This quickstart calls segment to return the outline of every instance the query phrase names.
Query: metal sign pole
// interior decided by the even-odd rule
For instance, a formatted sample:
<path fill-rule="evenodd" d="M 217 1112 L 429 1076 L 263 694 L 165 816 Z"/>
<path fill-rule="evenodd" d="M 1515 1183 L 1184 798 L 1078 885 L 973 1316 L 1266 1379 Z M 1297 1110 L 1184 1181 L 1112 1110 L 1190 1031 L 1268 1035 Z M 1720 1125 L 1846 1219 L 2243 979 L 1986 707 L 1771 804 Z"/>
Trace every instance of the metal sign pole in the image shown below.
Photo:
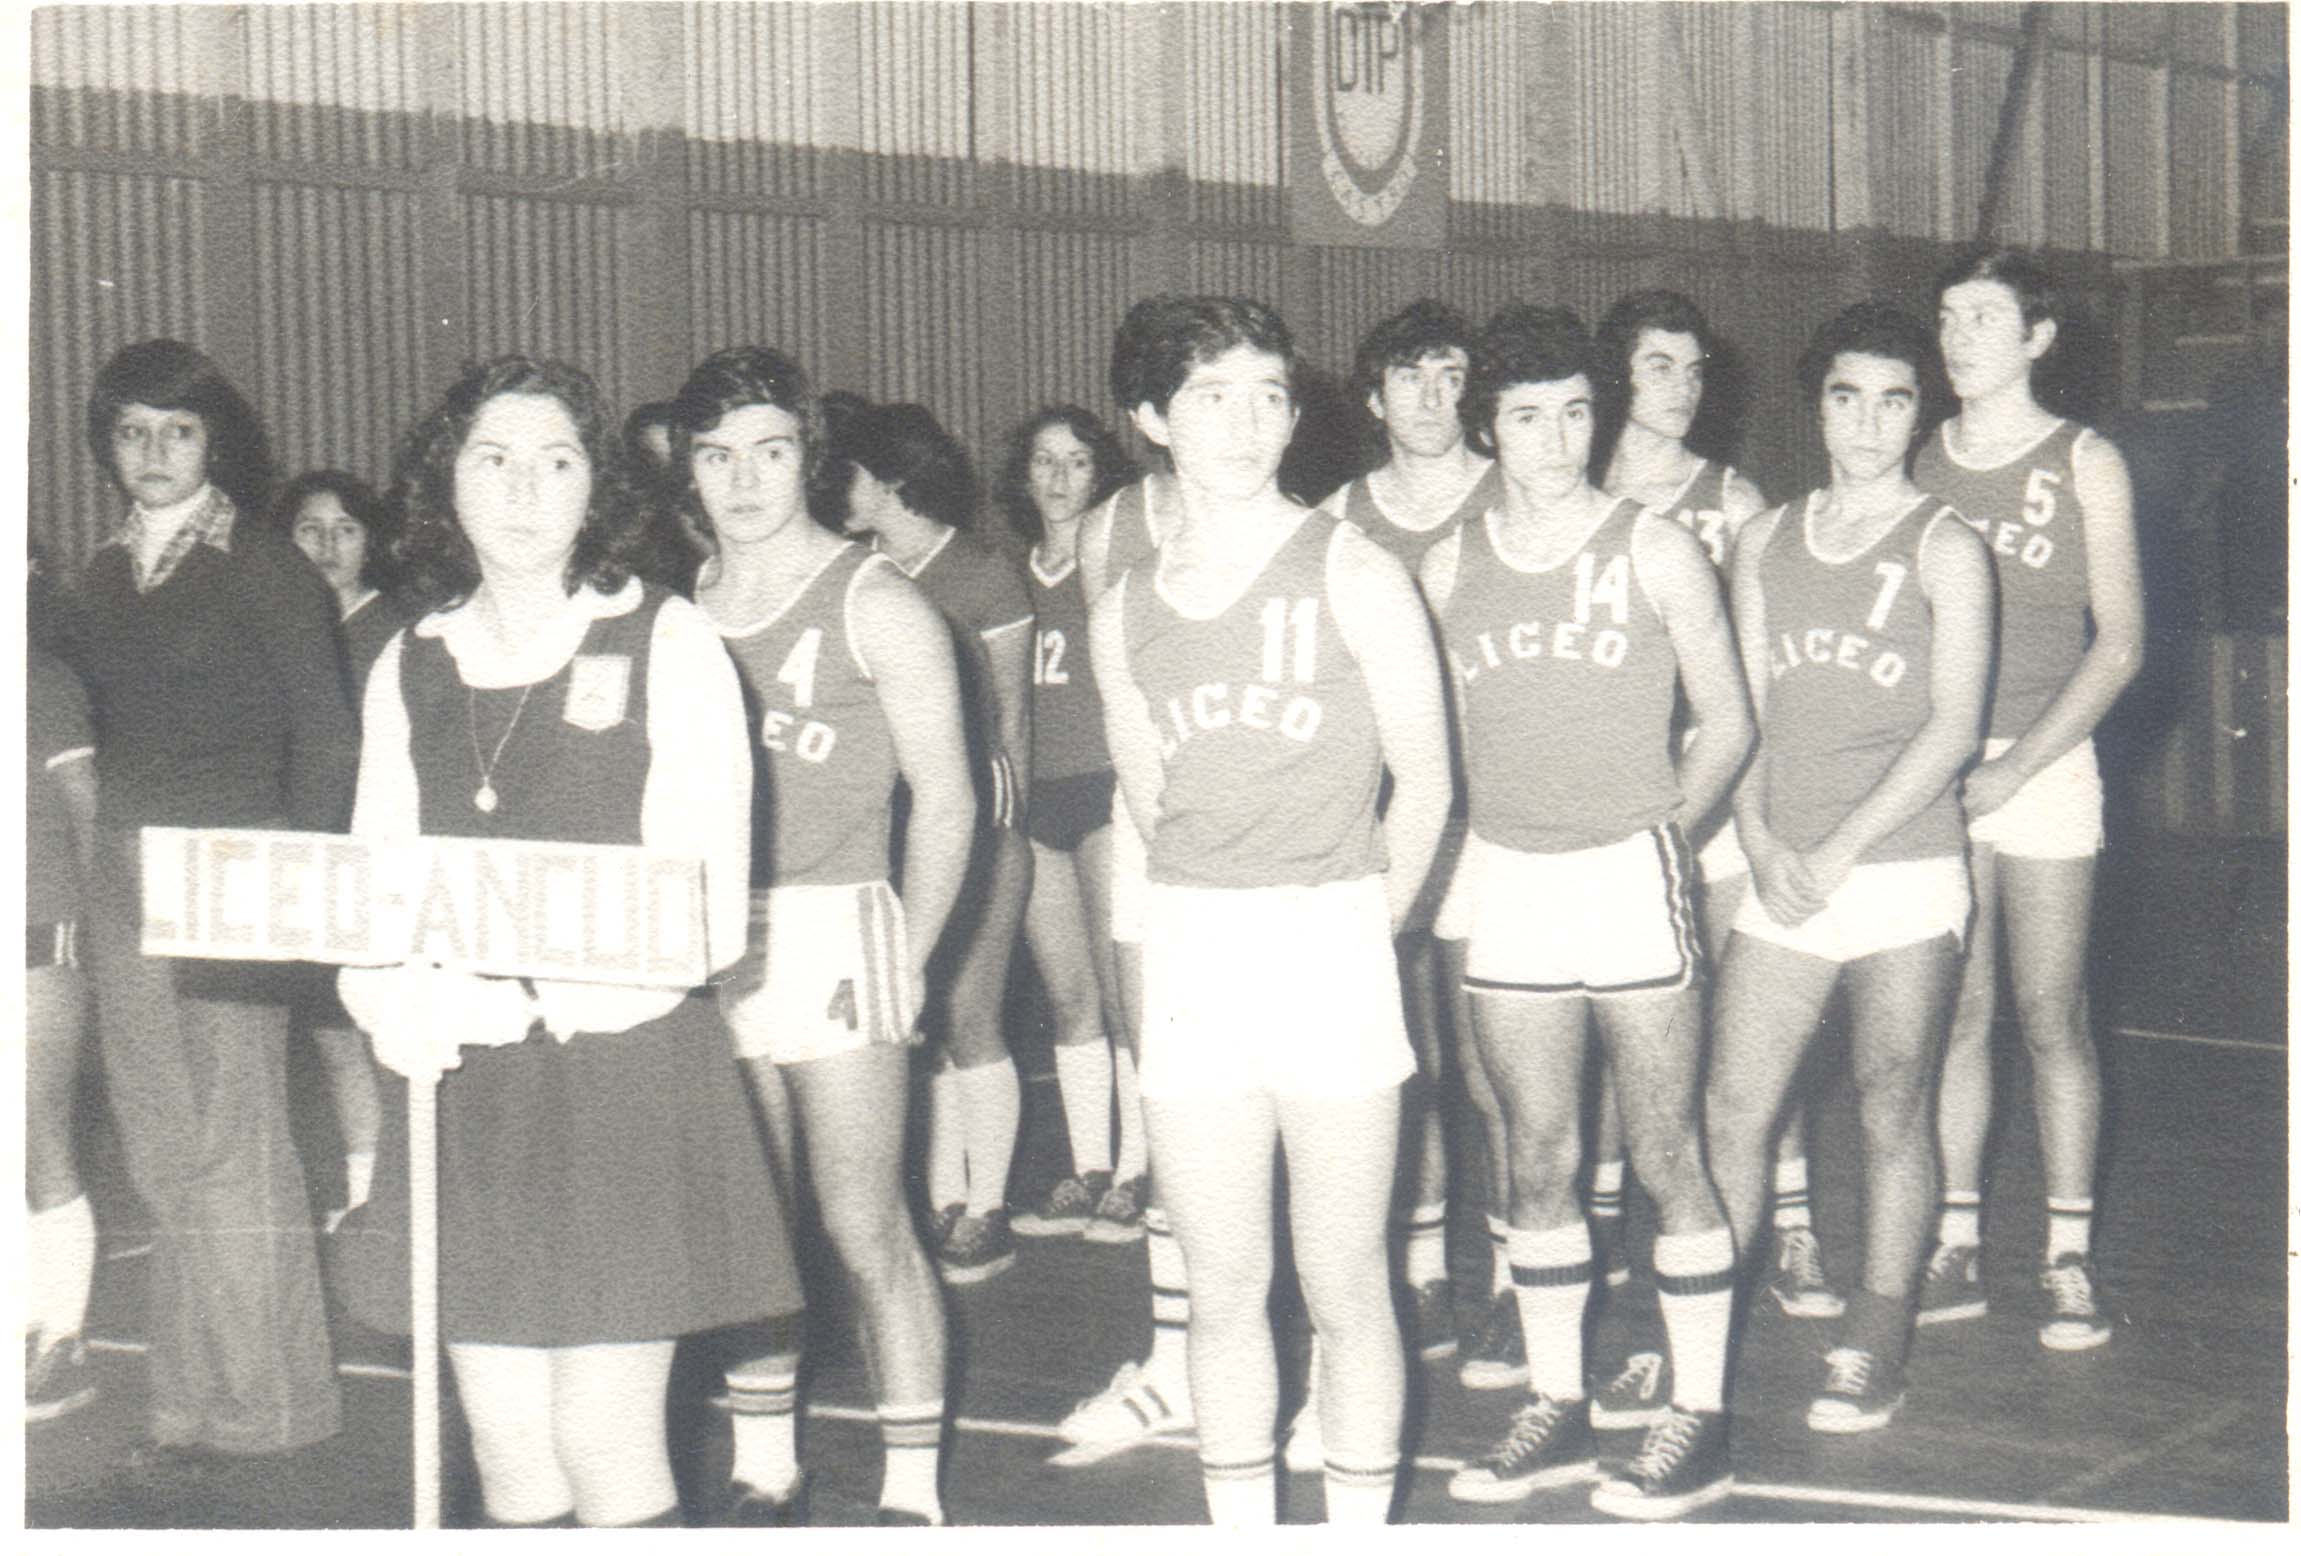
<path fill-rule="evenodd" d="M 408 1083 L 409 1261 L 411 1288 L 413 1529 L 434 1532 L 440 1528 L 441 1474 L 440 1437 L 440 1363 L 438 1253 L 437 1101 L 440 1082 L 436 1075 L 427 1082 L 412 1080 Z"/>

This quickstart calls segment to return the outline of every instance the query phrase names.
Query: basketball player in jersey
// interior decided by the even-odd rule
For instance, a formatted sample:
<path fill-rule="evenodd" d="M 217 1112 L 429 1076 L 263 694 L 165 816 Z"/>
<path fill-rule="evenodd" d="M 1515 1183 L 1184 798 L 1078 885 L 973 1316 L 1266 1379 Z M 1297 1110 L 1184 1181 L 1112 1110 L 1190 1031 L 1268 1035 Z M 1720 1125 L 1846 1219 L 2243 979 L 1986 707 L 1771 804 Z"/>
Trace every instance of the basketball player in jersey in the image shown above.
<path fill-rule="evenodd" d="M 1983 1157 L 1990 1119 L 1998 938 L 2001 924 L 2022 1037 L 2031 1065 L 2048 1213 L 2041 1280 L 2049 1309 L 2039 1339 L 2048 1350 L 2085 1350 L 2108 1342 L 2112 1325 L 2090 1258 L 2103 1091 L 2084 986 L 2095 858 L 2102 845 L 2102 790 L 2091 735 L 2141 666 L 2144 622 L 2130 483 L 2121 453 L 2105 438 L 2040 406 L 2033 379 L 2059 338 L 2058 298 L 2045 275 L 2026 257 L 1987 249 L 1961 258 L 1936 284 L 1939 340 L 1960 409 L 1919 452 L 1914 475 L 1922 488 L 1952 503 L 1984 537 L 1998 570 L 2001 636 L 1983 760 L 1963 783 L 1978 911 L 1942 1081 L 1940 1116 L 1945 1191 L 1919 1322 L 1977 1316 L 1987 1309 L 1978 1260 Z"/>
<path fill-rule="evenodd" d="M 1189 1430 L 1195 1422 L 1186 1357 L 1190 1307 L 1185 1259 L 1159 1200 L 1155 1158 L 1145 1183 L 1142 1214 L 1151 1315 L 1151 1348 L 1141 1360 L 1122 1360 L 1106 1387 L 1082 1401 L 1057 1425 L 1069 1445 L 1049 1462 L 1066 1466 L 1092 1463 L 1158 1436 Z M 1150 557 L 1180 521 L 1181 502 L 1174 475 L 1160 463 L 1165 451 L 1152 446 L 1154 463 L 1135 481 L 1096 506 L 1079 525 L 1076 577 L 1090 611 L 1113 581 Z M 1144 844 L 1126 804 L 1118 803 L 1111 818 L 1111 886 L 1108 918 L 1127 1052 L 1115 1057 L 1122 1109 L 1131 1089 L 1138 1110 L 1143 1005 L 1142 972 L 1143 899 L 1147 886 Z M 1184 306 L 1182 298 L 1153 297 L 1134 304 L 1114 334 L 1109 381 L 1115 403 L 1132 407 L 1152 395 L 1147 379 L 1154 345 L 1166 334 L 1166 319 Z"/>
<path fill-rule="evenodd" d="M 1754 873 L 1722 962 L 1706 1111 L 1712 1169 L 1742 1247 L 1749 1247 L 1765 1202 L 1767 1170 L 1788 1092 L 1835 988 L 1845 985 L 1864 1174 L 1862 1286 L 1851 1297 L 1806 1421 L 1815 1432 L 1856 1433 L 1884 1427 L 1898 1409 L 1937 1172 L 1932 1103 L 1971 903 L 1955 779 L 1978 748 L 1991 649 L 1993 586 L 1986 549 L 1949 505 L 1917 488 L 1903 472 L 1935 371 L 1931 334 L 1900 310 L 1870 302 L 1847 309 L 1818 330 L 1800 363 L 1800 386 L 1817 409 L 1832 476 L 1828 487 L 1749 522 L 1736 551 L 1733 588 L 1739 640 L 1761 727 L 1757 754 L 1735 793 L 1736 821 Z"/>
<path fill-rule="evenodd" d="M 1421 578 L 1456 679 L 1470 807 L 1468 984 L 1484 1066 L 1507 1118 L 1509 1248 L 1532 1391 L 1496 1447 L 1455 1475 L 1449 1490 L 1464 1501 L 1500 1501 L 1590 1475 L 1594 1460 L 1582 1341 L 1594 1270 L 1590 1229 L 1576 1192 L 1584 1053 L 1593 1016 L 1609 1063 L 1620 1073 L 1632 1162 L 1659 1209 L 1656 1280 L 1674 1362 L 1672 1407 L 1651 1426 L 1639 1459 L 1602 1483 L 1593 1505 L 1628 1517 L 1669 1518 L 1722 1497 L 1731 1486 L 1722 1405 L 1734 1249 L 1703 1164 L 1698 1115 L 1702 970 L 1685 833 L 1722 800 L 1749 747 L 1750 728 L 1722 592 L 1696 537 L 1666 518 L 1590 485 L 1594 360 L 1588 333 L 1567 310 L 1509 307 L 1482 334 L 1464 415 L 1475 441 L 1497 452 L 1503 499 L 1430 552 Z M 1699 728 L 1680 752 L 1671 731 L 1681 687 Z"/>
<path fill-rule="evenodd" d="M 934 968 L 945 1059 L 934 1075 L 928 1177 L 941 1235 L 937 1258 L 947 1281 L 977 1283 L 1012 1267 L 1016 1257 L 1005 1198 L 1022 1117 L 1020 1081 L 1000 1023 L 1008 971 L 1029 895 L 1032 857 L 1022 830 L 1022 801 L 1030 787 L 1030 674 L 1032 607 L 1025 581 L 1011 559 L 965 532 L 975 511 L 975 478 L 963 449 L 922 405 L 869 405 L 847 418 L 836 446 L 849 471 L 848 527 L 894 561 L 938 609 L 957 645 L 970 757 L 982 822 L 953 928 Z"/>
<path fill-rule="evenodd" d="M 1474 331 L 1454 309 L 1425 298 L 1377 324 L 1359 345 L 1349 387 L 1383 432 L 1384 462 L 1329 494 L 1320 509 L 1355 524 L 1416 575 L 1426 552 L 1496 497 L 1492 462 L 1466 447 L 1459 411 Z M 1398 942 L 1401 982 L 1419 1073 L 1406 1092 L 1404 1128 L 1411 1207 L 1405 1231 L 1405 1278 L 1413 1298 L 1410 1333 L 1426 1359 L 1451 1355 L 1459 1344 L 1446 1255 L 1447 1155 L 1440 1098 L 1444 1058 L 1441 1034 L 1451 991 L 1459 989 L 1459 962 L 1448 977 L 1433 930 L 1436 908 L 1447 887 L 1465 828 L 1451 826 L 1424 892 L 1424 907 Z M 1466 1016 L 1455 1027 L 1468 1048 Z"/>
<path fill-rule="evenodd" d="M 1395 1494 L 1404 1401 L 1404 1361 L 1388 1275 L 1387 1217 L 1396 1163 L 1400 1084 L 1413 1072 L 1390 941 L 1420 892 L 1443 822 L 1449 791 L 1443 701 L 1425 613 L 1403 568 L 1353 527 L 1297 507 L 1277 490 L 1277 470 L 1295 425 L 1293 340 L 1274 312 L 1246 299 L 1205 297 L 1172 302 L 1141 343 L 1143 398 L 1132 407 L 1138 429 L 1172 456 L 1182 518 L 1155 554 L 1114 582 L 1095 605 L 1091 628 L 1114 764 L 1148 852 L 1141 1087 L 1162 1199 L 1190 1263 L 1189 1363 L 1209 1512 L 1226 1527 L 1274 1523 L 1276 1368 L 1268 1304 L 1273 1265 L 1273 1157 L 1286 1151 L 1295 1260 L 1323 1353 L 1320 1393 L 1328 1521 L 1383 1523 Z M 1376 799 L 1386 768 L 1394 787 L 1386 821 L 1377 823 Z"/>
<path fill-rule="evenodd" d="M 939 1291 L 909 1214 L 902 1173 L 910 1055 L 929 957 L 951 913 L 967 864 L 974 817 L 954 653 L 934 606 L 883 556 L 810 521 L 805 476 L 822 449 L 822 427 L 804 372 L 780 353 L 749 345 L 720 351 L 694 369 L 677 402 L 692 519 L 714 544 L 697 596 L 741 672 L 757 737 L 751 945 L 736 979 L 720 986 L 721 1005 L 759 1102 L 782 1192 L 793 1195 L 800 1144 L 822 1223 L 847 1278 L 877 1399 L 885 1456 L 881 1521 L 942 1523 L 937 1483 L 946 1357 Z M 727 1375 L 735 1435 L 734 1496 L 726 1522 L 754 1525 L 801 1521 L 802 1481 L 795 1451 L 797 1346 L 760 1346 Z M 898 776 L 911 788 L 902 898 L 888 885 L 891 803 Z"/>

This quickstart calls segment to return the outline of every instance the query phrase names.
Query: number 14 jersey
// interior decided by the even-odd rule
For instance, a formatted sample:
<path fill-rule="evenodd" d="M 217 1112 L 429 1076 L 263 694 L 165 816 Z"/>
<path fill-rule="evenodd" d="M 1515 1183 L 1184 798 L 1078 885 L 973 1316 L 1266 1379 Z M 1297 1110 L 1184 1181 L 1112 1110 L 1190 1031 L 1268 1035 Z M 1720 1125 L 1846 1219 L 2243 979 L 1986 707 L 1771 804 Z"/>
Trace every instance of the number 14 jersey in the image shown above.
<path fill-rule="evenodd" d="M 851 596 L 867 569 L 879 569 L 912 588 L 890 561 L 860 544 L 846 543 L 776 616 L 752 627 L 716 626 L 740 673 L 755 746 L 753 886 L 854 885 L 888 876 L 892 794 L 898 771 L 891 733 L 877 691 L 848 630 Z"/>

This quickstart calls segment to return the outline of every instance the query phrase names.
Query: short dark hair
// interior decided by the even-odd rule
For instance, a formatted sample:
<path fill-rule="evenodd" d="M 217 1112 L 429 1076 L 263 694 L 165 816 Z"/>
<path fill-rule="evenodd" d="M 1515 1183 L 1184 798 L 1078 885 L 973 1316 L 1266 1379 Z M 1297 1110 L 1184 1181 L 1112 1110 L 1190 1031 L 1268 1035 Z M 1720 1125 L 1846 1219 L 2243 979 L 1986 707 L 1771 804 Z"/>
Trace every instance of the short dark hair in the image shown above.
<path fill-rule="evenodd" d="M 2017 298 L 2025 329 L 2050 320 L 2058 326 L 2065 320 L 2066 303 L 2061 290 L 2037 261 L 2018 251 L 1986 244 L 1970 246 L 1958 252 L 1935 280 L 1932 299 L 1937 309 L 1947 290 L 1970 281 L 1994 281 L 2006 287 Z"/>
<path fill-rule="evenodd" d="M 1579 374 L 1596 384 L 1591 338 L 1578 315 L 1568 308 L 1511 304 L 1498 311 L 1480 334 L 1463 403 L 1463 418 L 1471 447 L 1483 454 L 1493 455 L 1492 424 L 1497 401 L 1504 390 L 1515 385 L 1564 381 Z"/>
<path fill-rule="evenodd" d="M 268 515 L 273 526 L 291 537 L 304 503 L 313 496 L 324 493 L 335 497 L 349 517 L 359 523 L 367 534 L 360 581 L 371 588 L 385 588 L 392 578 L 402 530 L 399 513 L 360 477 L 338 469 L 317 469 L 300 474 L 281 489 Z"/>
<path fill-rule="evenodd" d="M 1044 538 L 1044 524 L 1029 491 L 1029 469 L 1039 434 L 1051 427 L 1065 427 L 1089 451 L 1095 473 L 1087 502 L 1089 509 L 1135 479 L 1138 467 L 1123 449 L 1116 434 L 1091 412 L 1073 404 L 1056 404 L 1040 408 L 1010 433 L 994 485 L 994 501 L 1020 536 L 1033 545 Z"/>
<path fill-rule="evenodd" d="M 1798 379 L 1807 407 L 1813 407 L 1823 392 L 1831 365 L 1840 354 L 1855 353 L 1902 361 L 1911 366 L 1919 391 L 1921 425 L 1945 400 L 1946 386 L 1934 332 L 1900 307 L 1875 299 L 1852 304 L 1816 328 L 1799 360 Z"/>
<path fill-rule="evenodd" d="M 98 371 L 85 408 L 88 443 L 99 465 L 117 485 L 120 477 L 111 440 L 120 414 L 130 404 L 191 413 L 200 417 L 207 437 L 206 476 L 245 514 L 263 513 L 275 477 L 267 441 L 255 410 L 208 357 L 192 346 L 172 339 L 152 339 L 121 348 Z"/>
<path fill-rule="evenodd" d="M 1110 380 L 1115 401 L 1128 413 L 1147 403 L 1162 414 L 1193 368 L 1243 344 L 1281 358 L 1291 385 L 1297 366 L 1296 347 L 1284 321 L 1267 304 L 1245 297 L 1204 295 L 1170 295 L 1141 300 L 1130 309 L 1114 338 Z"/>
<path fill-rule="evenodd" d="M 692 480 L 693 436 L 711 430 L 727 415 L 754 405 L 774 406 L 792 415 L 798 424 L 803 474 L 810 479 L 819 473 L 827 443 L 822 410 L 807 372 L 791 357 L 770 347 L 740 344 L 714 352 L 692 370 L 673 401 L 665 403 L 672 447 L 661 500 L 686 518 L 684 529 L 700 535 L 716 548 L 716 532 Z M 665 519 L 673 531 L 683 527 L 667 513 Z"/>
<path fill-rule="evenodd" d="M 1379 390 L 1389 369 L 1415 367 L 1428 357 L 1457 349 L 1469 358 L 1475 346 L 1475 330 L 1460 312 L 1440 300 L 1424 297 L 1376 324 L 1357 345 L 1349 385 L 1351 396 L 1362 405 Z"/>
<path fill-rule="evenodd" d="M 964 450 L 923 405 L 906 403 L 870 406 L 851 414 L 840 431 L 837 446 L 840 456 L 892 488 L 907 509 L 953 527 L 968 527 L 975 513 L 977 494 L 972 466 Z"/>
<path fill-rule="evenodd" d="M 570 415 L 591 468 L 591 497 L 562 581 L 570 595 L 584 585 L 611 592 L 627 583 L 646 544 L 647 516 L 632 490 L 617 429 L 610 424 L 599 388 L 588 373 L 570 363 L 513 353 L 469 367 L 403 439 L 395 463 L 394 499 L 405 520 L 400 554 L 418 597 L 437 608 L 465 601 L 480 581 L 479 563 L 455 509 L 455 464 L 474 422 L 488 402 L 502 395 L 537 395 L 556 399 Z"/>
<path fill-rule="evenodd" d="M 1699 307 L 1682 293 L 1661 287 L 1632 292 L 1616 301 L 1594 330 L 1594 408 L 1596 412 L 1591 469 L 1603 474 L 1611 463 L 1612 451 L 1629 417 L 1632 402 L 1631 367 L 1641 336 L 1645 330 L 1692 335 L 1706 360 L 1717 354 L 1717 340 Z"/>

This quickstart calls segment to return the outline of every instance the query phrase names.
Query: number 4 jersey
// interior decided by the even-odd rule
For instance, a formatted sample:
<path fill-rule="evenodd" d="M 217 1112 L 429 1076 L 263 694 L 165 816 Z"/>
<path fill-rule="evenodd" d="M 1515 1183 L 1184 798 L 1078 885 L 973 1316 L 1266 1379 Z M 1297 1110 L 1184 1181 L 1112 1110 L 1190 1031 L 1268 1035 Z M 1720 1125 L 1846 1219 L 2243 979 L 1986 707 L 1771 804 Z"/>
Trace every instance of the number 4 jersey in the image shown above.
<path fill-rule="evenodd" d="M 1989 545 L 1996 566 L 2000 606 L 2000 633 L 1989 729 L 1992 738 L 2019 739 L 2039 717 L 2075 671 L 2086 647 L 2089 589 L 2083 514 L 2074 490 L 2073 466 L 2077 448 L 2095 434 L 2076 423 L 2064 420 L 2023 453 L 1986 470 L 1967 465 L 1949 448 L 1945 428 L 1937 430 L 1916 456 L 1912 478 L 1921 489 L 1952 505 Z"/>
<path fill-rule="evenodd" d="M 1386 867 L 1374 810 L 1383 763 L 1363 671 L 1343 641 L 1330 602 L 1329 565 L 1344 524 L 1328 515 L 1305 511 L 1295 531 L 1227 608 L 1205 619 L 1186 615 L 1169 602 L 1158 583 L 1159 554 L 1134 567 L 1119 583 L 1128 666 L 1160 741 L 1164 772 L 1157 830 L 1149 842 L 1149 878 L 1162 884 L 1233 888 L 1322 884 L 1377 875 Z"/>
<path fill-rule="evenodd" d="M 717 627 L 740 672 L 755 743 L 753 886 L 848 885 L 883 879 L 888 875 L 892 795 L 898 771 L 893 742 L 877 691 L 849 630 L 854 591 L 868 570 L 882 570 L 905 588 L 914 588 L 887 559 L 859 544 L 846 543 L 778 614 L 759 624 Z"/>

